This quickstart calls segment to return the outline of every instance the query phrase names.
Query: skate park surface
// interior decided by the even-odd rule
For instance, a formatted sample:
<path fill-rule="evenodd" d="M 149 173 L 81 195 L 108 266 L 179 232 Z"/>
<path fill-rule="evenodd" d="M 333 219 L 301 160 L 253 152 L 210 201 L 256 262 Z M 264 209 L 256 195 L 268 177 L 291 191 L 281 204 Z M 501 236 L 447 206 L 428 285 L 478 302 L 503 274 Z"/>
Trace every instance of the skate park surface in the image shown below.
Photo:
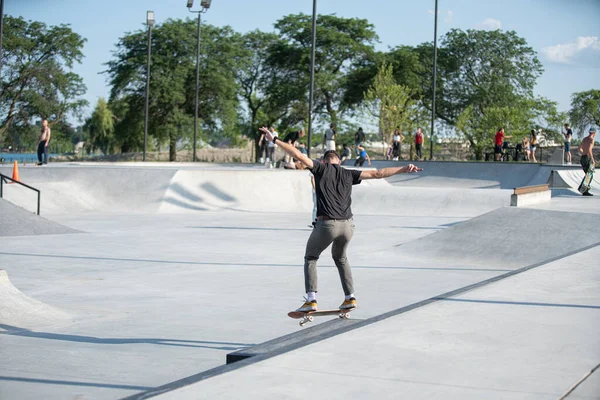
<path fill-rule="evenodd" d="M 18 185 L 4 185 L 0 208 L 0 361 L 0 399 L 240 399 L 323 399 L 484 399 L 598 399 L 600 391 L 600 316 L 600 193 L 594 180 L 591 198 L 580 197 L 574 186 L 584 177 L 579 167 L 532 164 L 422 162 L 422 173 L 363 182 L 352 190 L 356 230 L 348 251 L 359 306 L 347 321 L 325 316 L 303 327 L 285 315 L 303 302 L 303 250 L 311 230 L 312 195 L 308 171 L 267 170 L 263 166 L 167 163 L 56 163 L 45 167 L 19 166 L 21 181 L 41 190 L 41 216 L 35 216 L 36 195 Z M 344 299 L 336 269 L 327 249 L 319 261 L 319 308 L 334 308 Z M 527 207 L 509 207 L 512 188 L 549 182 L 553 186 L 551 202 Z M 225 365 L 228 354 L 255 354 L 248 358 Z M 375 168 L 399 164 L 390 162 L 373 162 Z M 11 176 L 12 167 L 0 167 L 0 173 Z"/>

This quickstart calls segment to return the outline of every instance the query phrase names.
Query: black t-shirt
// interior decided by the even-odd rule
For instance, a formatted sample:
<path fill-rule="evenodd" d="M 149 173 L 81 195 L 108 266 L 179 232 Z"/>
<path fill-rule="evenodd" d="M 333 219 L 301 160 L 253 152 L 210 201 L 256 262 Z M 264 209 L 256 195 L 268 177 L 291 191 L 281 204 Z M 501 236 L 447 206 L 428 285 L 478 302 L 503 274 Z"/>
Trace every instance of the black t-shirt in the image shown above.
<path fill-rule="evenodd" d="M 299 136 L 299 131 L 295 131 L 297 132 L 292 132 L 287 135 L 286 136 L 283 141 L 287 143 L 289 143 L 293 144 L 298 140 Z"/>
<path fill-rule="evenodd" d="M 347 170 L 336 164 L 321 163 L 319 160 L 313 160 L 313 166 L 312 170 L 315 180 L 317 203 L 317 216 L 326 216 L 333 219 L 352 219 L 351 202 L 352 185 L 360 184 L 360 170 Z"/>
<path fill-rule="evenodd" d="M 355 135 L 355 140 L 357 143 L 361 143 L 365 140 L 365 136 L 364 131 L 357 131 L 357 133 Z"/>
<path fill-rule="evenodd" d="M 567 137 L 570 136 L 572 137 L 572 131 L 569 127 L 569 129 L 567 129 L 566 134 L 566 140 L 570 139 Z"/>

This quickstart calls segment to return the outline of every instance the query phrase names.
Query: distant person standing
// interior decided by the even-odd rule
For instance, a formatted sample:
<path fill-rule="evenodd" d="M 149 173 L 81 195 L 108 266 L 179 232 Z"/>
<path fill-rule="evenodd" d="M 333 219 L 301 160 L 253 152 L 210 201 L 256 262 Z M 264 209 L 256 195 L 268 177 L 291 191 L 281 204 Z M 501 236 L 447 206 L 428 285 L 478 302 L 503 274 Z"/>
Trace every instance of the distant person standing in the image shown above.
<path fill-rule="evenodd" d="M 355 151 L 358 159 L 359 153 L 358 147 L 364 145 L 365 138 L 365 134 L 362 128 L 363 127 L 359 127 L 355 135 Z"/>
<path fill-rule="evenodd" d="M 404 139 L 404 137 L 400 131 L 399 127 L 397 127 L 394 132 L 393 134 L 392 145 L 392 159 L 394 160 L 398 160 L 400 155 L 401 145 Z"/>
<path fill-rule="evenodd" d="M 418 160 L 422 160 L 423 156 L 422 155 L 422 148 L 424 140 L 424 135 L 420 127 L 418 127 L 415 136 L 415 150 Z"/>
<path fill-rule="evenodd" d="M 258 143 L 260 156 L 259 157 L 259 163 L 263 164 L 269 157 L 269 142 L 263 137 L 265 137 L 264 133 L 261 133 Z"/>
<path fill-rule="evenodd" d="M 292 132 L 287 134 L 283 140 L 283 142 L 287 143 L 293 146 L 294 147 L 298 147 L 298 140 L 306 135 L 304 129 L 300 129 L 300 130 Z M 286 165 L 293 161 L 293 159 L 290 155 L 286 153 L 284 156 L 284 164 Z"/>
<path fill-rule="evenodd" d="M 570 151 L 572 136 L 572 131 L 570 128 L 568 123 L 564 123 L 565 131 L 563 134 L 565 136 L 564 149 L 567 164 L 570 165 L 572 164 L 572 156 Z"/>
<path fill-rule="evenodd" d="M 529 161 L 530 159 L 530 149 L 529 138 L 526 136 L 524 136 L 522 140 L 522 145 L 524 153 L 525 161 Z"/>
<path fill-rule="evenodd" d="M 537 162 L 535 154 L 536 149 L 537 145 L 537 135 L 535 130 L 533 129 L 531 130 L 530 139 L 530 151 L 533 162 Z"/>
<path fill-rule="evenodd" d="M 578 148 L 578 151 L 582 154 L 581 157 L 580 162 L 583 169 L 584 173 L 588 174 L 587 173 L 590 169 L 595 167 L 595 160 L 593 154 L 593 148 L 595 141 L 596 127 L 589 128 L 589 135 L 583 139 L 581 143 Z M 581 194 L 584 196 L 593 196 L 588 190 Z"/>
<path fill-rule="evenodd" d="M 511 138 L 511 136 L 505 136 L 505 134 L 504 127 L 500 127 L 498 131 L 495 136 L 495 144 L 494 149 L 495 159 L 496 161 L 500 161 L 503 153 L 503 145 L 504 139 Z"/>
<path fill-rule="evenodd" d="M 276 158 L 276 153 L 277 145 L 272 141 L 267 141 L 268 143 L 267 149 L 268 149 L 267 155 L 266 162 L 267 163 L 269 168 L 273 168 Z M 273 126 L 271 126 L 270 129 L 271 135 L 273 135 L 273 137 L 278 137 L 278 134 Z"/>
<path fill-rule="evenodd" d="M 326 151 L 333 150 L 335 151 L 336 149 L 335 141 L 336 137 L 335 124 L 331 123 L 329 128 L 326 132 L 324 136 L 324 144 L 323 142 Z"/>
<path fill-rule="evenodd" d="M 368 161 L 368 165 L 371 166 L 371 162 L 366 150 L 363 146 L 358 146 L 359 152 L 359 158 L 355 160 L 354 166 L 358 166 L 362 167 L 365 161 Z"/>
<path fill-rule="evenodd" d="M 49 128 L 47 119 L 42 120 L 42 127 L 39 139 L 38 150 L 37 148 L 38 161 L 38 165 L 48 164 L 49 152 L 49 144 L 51 136 L 51 129 Z M 42 159 L 42 155 L 45 157 Z"/>

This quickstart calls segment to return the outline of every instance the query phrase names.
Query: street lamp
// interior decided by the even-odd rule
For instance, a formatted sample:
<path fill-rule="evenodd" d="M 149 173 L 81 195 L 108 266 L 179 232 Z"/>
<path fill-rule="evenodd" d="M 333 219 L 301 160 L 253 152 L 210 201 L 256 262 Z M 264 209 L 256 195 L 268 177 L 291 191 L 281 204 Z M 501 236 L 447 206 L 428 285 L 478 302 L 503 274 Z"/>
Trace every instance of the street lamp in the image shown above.
<path fill-rule="evenodd" d="M 146 84 L 145 107 L 144 134 L 143 155 L 143 161 L 146 161 L 147 140 L 148 122 L 149 95 L 150 83 L 150 74 L 151 52 L 151 38 L 152 28 L 155 22 L 154 11 L 147 11 L 148 40 L 147 57 L 147 69 Z"/>
<path fill-rule="evenodd" d="M 193 147 L 193 159 L 194 163 L 197 159 L 196 154 L 197 139 L 198 123 L 198 114 L 199 78 L 199 73 L 200 41 L 201 14 L 206 12 L 210 8 L 211 0 L 202 0 L 200 3 L 201 9 L 197 11 L 192 11 L 191 9 L 193 6 L 194 0 L 187 0 L 187 7 L 190 12 L 198 14 L 197 46 L 196 63 L 196 75 L 195 98 L 194 130 Z"/>
<path fill-rule="evenodd" d="M 314 85 L 314 69 L 315 57 L 316 35 L 316 20 L 317 0 L 313 0 L 312 26 L 311 41 L 312 39 L 311 51 L 310 74 L 309 102 L 308 129 L 308 136 L 307 140 L 308 144 L 307 149 L 307 156 L 310 157 L 311 146 L 312 130 L 313 99 Z"/>
<path fill-rule="evenodd" d="M 436 92 L 436 86 L 437 64 L 437 28 L 438 6 L 438 0 L 435 0 L 434 28 L 434 50 L 433 73 L 433 86 L 432 109 L 431 131 L 430 154 L 430 161 L 433 157 L 433 150 L 434 130 L 435 114 Z"/>
<path fill-rule="evenodd" d="M 4 4 L 4 0 L 0 0 L 0 76 L 1 78 L 2 58 L 2 44 L 3 26 L 3 14 Z"/>

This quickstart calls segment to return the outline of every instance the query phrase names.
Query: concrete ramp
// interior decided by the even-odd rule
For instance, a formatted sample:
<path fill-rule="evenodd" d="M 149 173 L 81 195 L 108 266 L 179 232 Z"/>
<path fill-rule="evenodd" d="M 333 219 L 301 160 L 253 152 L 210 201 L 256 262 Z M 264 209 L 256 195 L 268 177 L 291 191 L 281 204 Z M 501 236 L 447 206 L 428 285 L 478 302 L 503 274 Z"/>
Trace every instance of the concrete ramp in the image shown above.
<path fill-rule="evenodd" d="M 93 212 L 156 212 L 172 177 L 176 173 L 176 169 L 147 168 L 108 166 L 92 167 L 70 166 L 59 166 L 43 167 L 28 166 L 20 168 L 20 178 L 22 182 L 41 190 L 41 214 L 73 214 Z M 5 186 L 4 195 L 6 199 L 27 209 L 34 211 L 36 193 L 17 185 Z"/>
<path fill-rule="evenodd" d="M 311 212 L 313 207 L 311 181 L 308 171 L 272 170 L 178 170 L 171 180 L 158 208 L 158 213 L 175 213 L 204 211 L 229 210 L 261 212 Z"/>
<path fill-rule="evenodd" d="M 426 259 L 431 261 L 446 262 L 459 262 L 484 268 L 500 267 L 507 268 L 516 268 L 550 259 L 600 242 L 600 237 L 594 233 L 600 224 L 600 215 L 508 207 L 504 207 L 432 234 L 424 238 L 398 246 L 399 257 L 420 260 Z"/>
<path fill-rule="evenodd" d="M 19 329 L 30 329 L 42 325 L 61 323 L 71 320 L 68 314 L 58 309 L 27 296 L 19 290 L 11 283 L 5 270 L 0 270 L 0 329 L 6 330 Z"/>
<path fill-rule="evenodd" d="M 422 172 L 407 175 L 403 174 L 387 178 L 392 185 L 445 188 L 445 187 L 480 189 L 511 189 L 517 187 L 528 186 L 542 169 L 545 173 L 547 178 L 550 172 L 541 164 L 519 163 L 465 162 L 414 162 L 417 166 L 423 168 Z M 403 165 L 409 162 L 389 162 L 391 161 L 372 162 L 373 167 L 379 168 Z"/>
<path fill-rule="evenodd" d="M 577 189 L 581 183 L 584 177 L 584 172 L 580 169 L 571 169 L 567 170 L 552 170 L 547 182 L 551 188 L 564 188 Z M 600 187 L 600 181 L 597 174 L 595 174 L 593 179 L 592 186 L 592 190 Z"/>
<path fill-rule="evenodd" d="M 13 204 L 3 199 L 0 199 L 0 237 L 15 236 L 40 235 L 78 233 L 79 231 L 57 223 L 37 215 Z"/>

